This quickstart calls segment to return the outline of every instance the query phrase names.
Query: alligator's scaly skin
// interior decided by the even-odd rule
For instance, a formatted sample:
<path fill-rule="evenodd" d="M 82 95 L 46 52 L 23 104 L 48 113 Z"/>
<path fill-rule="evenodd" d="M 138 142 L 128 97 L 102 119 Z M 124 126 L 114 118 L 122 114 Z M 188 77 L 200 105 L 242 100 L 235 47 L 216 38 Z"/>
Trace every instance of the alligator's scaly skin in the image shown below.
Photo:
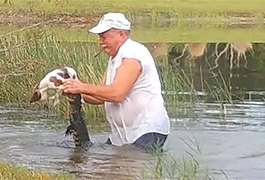
<path fill-rule="evenodd" d="M 90 147 L 92 144 L 92 143 L 89 136 L 85 121 L 85 116 L 84 112 L 82 108 L 81 95 L 79 94 L 70 94 L 72 95 L 68 95 L 69 109 L 70 125 L 67 127 L 66 134 L 72 134 L 73 136 L 74 142 L 76 147 L 81 147 L 82 149 L 86 149 Z"/>

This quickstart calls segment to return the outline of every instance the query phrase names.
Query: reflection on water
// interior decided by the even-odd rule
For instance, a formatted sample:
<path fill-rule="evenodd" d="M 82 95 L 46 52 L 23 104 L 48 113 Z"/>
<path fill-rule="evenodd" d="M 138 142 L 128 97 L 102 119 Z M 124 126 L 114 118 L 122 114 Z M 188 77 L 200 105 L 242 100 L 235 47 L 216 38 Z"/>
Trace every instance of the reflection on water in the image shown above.
<path fill-rule="evenodd" d="M 265 76 L 265 61 L 263 57 L 265 56 L 265 43 L 235 42 L 212 43 L 200 42 L 192 43 L 159 43 L 147 44 L 147 45 L 155 59 L 160 72 L 161 78 L 163 82 L 163 89 L 172 90 L 172 84 L 167 83 L 169 78 L 174 78 L 174 76 L 163 73 L 168 72 L 169 66 L 175 75 L 179 74 L 187 82 L 191 82 L 190 87 L 194 88 L 195 91 L 210 94 L 210 91 L 216 92 L 215 96 L 224 93 L 229 94 L 234 101 L 236 99 L 241 100 L 260 101 L 264 102 Z"/>
<path fill-rule="evenodd" d="M 143 170 L 147 170 L 150 165 L 154 163 L 154 159 L 151 155 L 130 147 L 119 148 L 110 146 L 103 143 L 107 139 L 108 132 L 99 134 L 92 134 L 91 139 L 96 144 L 87 152 L 82 152 L 74 148 L 71 137 L 64 137 L 64 131 L 67 124 L 62 122 L 53 123 L 53 117 L 46 118 L 44 115 L 41 119 L 41 112 L 19 109 L 1 107 L 0 112 L 0 147 L 1 161 L 6 161 L 35 170 L 47 170 L 51 172 L 60 172 L 65 171 L 87 179 L 104 179 L 112 177 L 116 179 L 134 179 L 137 177 L 141 180 Z M 182 109 L 176 117 L 172 117 L 171 122 L 171 134 L 166 144 L 166 150 L 165 155 L 169 155 L 173 154 L 176 158 L 180 158 L 188 152 L 190 148 L 184 141 L 191 139 L 195 140 L 201 152 L 198 157 L 201 167 L 205 169 L 214 177 L 225 179 L 220 170 L 224 171 L 228 178 L 239 179 L 265 178 L 264 171 L 265 152 L 264 148 L 265 141 L 264 137 L 265 133 L 265 103 L 253 103 L 226 104 L 226 116 L 222 116 L 219 105 L 214 103 L 198 103 L 188 109 Z M 170 107 L 168 111 L 176 111 L 175 107 Z M 20 120 L 22 123 L 15 123 Z M 36 120 L 37 115 L 39 120 Z"/>

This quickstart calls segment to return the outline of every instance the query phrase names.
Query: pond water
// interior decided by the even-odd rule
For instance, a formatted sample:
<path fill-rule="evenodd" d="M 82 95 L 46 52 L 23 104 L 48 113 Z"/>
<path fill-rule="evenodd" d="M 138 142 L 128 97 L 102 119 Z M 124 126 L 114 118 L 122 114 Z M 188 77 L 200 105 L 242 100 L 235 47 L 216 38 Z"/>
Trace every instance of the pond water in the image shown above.
<path fill-rule="evenodd" d="M 151 172 L 150 167 L 155 161 L 154 157 L 148 154 L 132 148 L 126 147 L 121 148 L 109 146 L 104 144 L 108 136 L 108 132 L 91 134 L 91 138 L 94 144 L 88 152 L 82 152 L 75 149 L 73 145 L 71 137 L 65 137 L 64 132 L 68 123 L 55 121 L 53 115 L 46 116 L 48 112 L 25 109 L 0 107 L 0 147 L 1 161 L 8 162 L 34 170 L 45 170 L 51 172 L 68 172 L 73 173 L 81 178 L 106 179 L 112 177 L 118 179 L 132 179 L 137 178 L 142 179 L 143 175 L 143 170 Z M 211 177 L 219 179 L 225 179 L 224 173 L 230 179 L 264 179 L 265 161 L 265 103 L 247 102 L 227 105 L 227 113 L 226 117 L 220 116 L 219 104 L 213 103 L 196 103 L 192 108 L 182 109 L 177 117 L 171 119 L 171 133 L 165 147 L 165 155 L 173 155 L 176 159 L 180 159 L 193 149 L 199 148 L 199 151 L 193 152 L 200 165 L 203 170 L 208 172 Z"/>

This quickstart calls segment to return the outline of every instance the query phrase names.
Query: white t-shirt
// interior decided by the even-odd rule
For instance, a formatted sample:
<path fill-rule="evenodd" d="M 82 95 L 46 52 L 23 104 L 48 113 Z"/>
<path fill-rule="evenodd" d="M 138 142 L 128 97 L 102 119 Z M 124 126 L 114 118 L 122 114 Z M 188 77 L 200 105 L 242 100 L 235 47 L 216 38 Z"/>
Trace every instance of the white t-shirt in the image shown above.
<path fill-rule="evenodd" d="M 108 64 L 106 81 L 106 85 L 112 84 L 116 73 L 116 69 L 121 65 L 123 58 L 130 58 L 138 60 L 141 63 L 142 71 L 138 79 L 133 86 L 132 90 L 130 92 L 121 103 L 105 102 L 106 114 L 112 130 L 110 137 L 112 144 L 119 146 L 126 144 L 133 143 L 138 138 L 144 134 L 152 132 L 155 132 L 163 134 L 169 134 L 170 124 L 168 115 L 164 105 L 164 101 L 161 92 L 161 85 L 155 64 L 152 56 L 147 48 L 143 45 L 130 39 L 128 39 L 120 48 L 117 54 L 114 58 L 111 57 Z"/>

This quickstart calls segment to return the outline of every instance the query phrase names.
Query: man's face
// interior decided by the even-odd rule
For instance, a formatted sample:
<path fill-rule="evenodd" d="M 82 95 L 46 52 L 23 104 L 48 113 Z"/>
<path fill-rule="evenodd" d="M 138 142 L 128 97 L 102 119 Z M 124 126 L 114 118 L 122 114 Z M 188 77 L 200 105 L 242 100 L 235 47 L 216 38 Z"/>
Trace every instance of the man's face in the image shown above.
<path fill-rule="evenodd" d="M 106 53 L 111 56 L 115 56 L 118 51 L 119 47 L 119 43 L 121 36 L 121 31 L 112 29 L 100 34 L 99 35 L 100 41 L 100 45 L 105 52 Z"/>

